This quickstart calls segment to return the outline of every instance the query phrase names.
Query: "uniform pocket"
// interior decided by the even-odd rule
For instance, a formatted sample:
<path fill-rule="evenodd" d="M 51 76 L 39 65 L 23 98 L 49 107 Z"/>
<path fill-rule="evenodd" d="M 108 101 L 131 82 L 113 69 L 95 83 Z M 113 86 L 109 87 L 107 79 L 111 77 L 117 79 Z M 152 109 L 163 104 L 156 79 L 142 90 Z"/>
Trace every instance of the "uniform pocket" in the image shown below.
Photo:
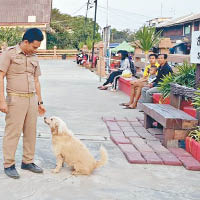
<path fill-rule="evenodd" d="M 25 66 L 25 61 L 22 59 L 21 59 L 15 58 L 17 59 L 13 59 L 11 67 L 11 70 L 16 73 L 23 73 L 25 70 L 26 64 Z"/>
<path fill-rule="evenodd" d="M 17 58 L 13 60 L 13 64 L 14 63 L 19 65 L 24 64 L 24 60 L 22 59 Z"/>

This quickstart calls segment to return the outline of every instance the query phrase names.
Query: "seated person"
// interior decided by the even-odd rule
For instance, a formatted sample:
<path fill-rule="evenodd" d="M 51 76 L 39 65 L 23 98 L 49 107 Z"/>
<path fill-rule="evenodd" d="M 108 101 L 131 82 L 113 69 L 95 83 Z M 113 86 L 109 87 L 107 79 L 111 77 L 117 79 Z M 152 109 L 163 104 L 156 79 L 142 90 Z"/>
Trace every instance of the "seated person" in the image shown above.
<path fill-rule="evenodd" d="M 137 107 L 137 103 L 141 95 L 141 91 L 143 87 L 147 85 L 147 82 L 150 75 L 150 68 L 153 66 L 159 67 L 159 63 L 158 65 L 156 58 L 157 60 L 157 55 L 155 54 L 150 54 L 149 57 L 149 61 L 151 63 L 147 66 L 146 67 L 142 78 L 132 81 L 131 82 L 131 90 L 130 99 L 128 103 L 123 103 L 119 105 L 126 106 L 127 108 L 125 109 L 135 109 Z M 157 75 L 157 72 L 156 73 Z"/>
<path fill-rule="evenodd" d="M 153 102 L 153 98 L 152 98 L 154 93 L 159 93 L 159 83 L 162 82 L 162 78 L 170 73 L 174 73 L 173 72 L 171 68 L 167 62 L 167 54 L 159 54 L 158 58 L 158 62 L 160 65 L 160 67 L 158 69 L 158 73 L 156 78 L 153 82 L 142 88 L 141 98 L 140 98 L 139 102 L 142 103 L 151 103 Z"/>
<path fill-rule="evenodd" d="M 120 67 L 117 69 L 111 69 L 113 70 L 109 75 L 108 79 L 107 80 L 103 85 L 98 87 L 98 89 L 102 90 L 106 90 L 110 87 L 112 87 L 112 84 L 115 78 L 116 77 L 121 75 L 123 71 L 129 69 L 130 71 L 130 62 L 128 58 L 128 53 L 129 52 L 120 50 L 118 53 L 121 58 L 121 60 Z"/>

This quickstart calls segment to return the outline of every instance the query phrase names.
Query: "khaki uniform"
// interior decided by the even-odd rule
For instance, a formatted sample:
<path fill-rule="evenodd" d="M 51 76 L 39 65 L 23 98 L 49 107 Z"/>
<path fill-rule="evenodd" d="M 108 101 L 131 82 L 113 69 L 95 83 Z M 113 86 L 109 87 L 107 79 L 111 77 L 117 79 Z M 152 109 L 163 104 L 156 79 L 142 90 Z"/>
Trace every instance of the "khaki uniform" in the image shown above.
<path fill-rule="evenodd" d="M 38 103 L 36 94 L 35 83 L 34 78 L 41 75 L 39 64 L 36 55 L 26 56 L 22 51 L 19 45 L 15 46 L 16 47 L 11 47 L 0 56 L 0 70 L 6 73 L 7 85 L 6 92 L 7 90 L 7 95 L 6 99 L 8 107 L 8 114 L 6 114 L 6 121 L 5 134 L 3 140 L 3 144 L 4 166 L 6 168 L 12 166 L 15 162 L 15 154 L 20 136 L 23 131 L 23 157 L 22 161 L 27 164 L 33 162 L 35 150 L 36 134 L 36 127 L 38 112 Z"/>

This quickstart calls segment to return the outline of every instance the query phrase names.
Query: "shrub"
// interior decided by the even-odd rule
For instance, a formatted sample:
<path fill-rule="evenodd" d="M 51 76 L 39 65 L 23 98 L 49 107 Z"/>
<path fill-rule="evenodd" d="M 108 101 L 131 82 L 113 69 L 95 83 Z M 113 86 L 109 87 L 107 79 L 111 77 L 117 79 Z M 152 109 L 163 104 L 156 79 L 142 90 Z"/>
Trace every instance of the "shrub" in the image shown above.
<path fill-rule="evenodd" d="M 191 88 L 194 88 L 195 84 L 195 79 L 196 65 L 194 64 L 190 64 L 186 62 L 184 62 L 183 65 L 175 67 L 177 68 L 177 72 L 172 74 L 170 74 L 166 76 L 161 80 L 164 81 L 160 83 L 160 85 L 159 89 L 161 92 L 164 98 L 168 97 L 170 94 L 170 83 L 177 83 L 177 84 Z"/>

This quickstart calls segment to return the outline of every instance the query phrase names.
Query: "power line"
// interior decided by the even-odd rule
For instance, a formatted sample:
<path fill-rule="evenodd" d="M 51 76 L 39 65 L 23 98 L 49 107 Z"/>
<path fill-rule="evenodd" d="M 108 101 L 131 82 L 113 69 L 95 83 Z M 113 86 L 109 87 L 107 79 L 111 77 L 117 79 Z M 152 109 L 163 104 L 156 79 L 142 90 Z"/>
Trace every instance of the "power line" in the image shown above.
<path fill-rule="evenodd" d="M 74 15 L 78 12 L 84 8 L 87 3 L 84 3 L 80 8 L 70 15 Z"/>
<path fill-rule="evenodd" d="M 130 17 L 121 13 L 119 14 L 120 13 L 116 13 L 112 11 L 110 11 L 110 14 L 116 16 L 114 17 L 119 17 L 119 18 L 121 21 L 121 23 L 123 19 L 124 21 L 127 20 L 125 21 L 130 20 Z M 140 20 L 137 20 L 131 19 L 131 22 L 137 22 L 137 24 L 142 24 L 138 22 Z M 104 11 L 105 15 L 107 13 L 106 10 L 102 9 L 104 8 L 99 7 L 103 13 Z M 123 18 L 121 17 L 120 16 L 120 15 L 124 17 Z"/>
<path fill-rule="evenodd" d="M 135 12 L 133 12 L 123 10 L 110 7 L 108 7 L 109 9 L 119 11 L 130 14 L 139 16 L 147 18 L 153 18 L 150 16 L 143 15 Z M 107 10 L 108 9 L 102 6 L 98 6 L 100 7 Z"/>

